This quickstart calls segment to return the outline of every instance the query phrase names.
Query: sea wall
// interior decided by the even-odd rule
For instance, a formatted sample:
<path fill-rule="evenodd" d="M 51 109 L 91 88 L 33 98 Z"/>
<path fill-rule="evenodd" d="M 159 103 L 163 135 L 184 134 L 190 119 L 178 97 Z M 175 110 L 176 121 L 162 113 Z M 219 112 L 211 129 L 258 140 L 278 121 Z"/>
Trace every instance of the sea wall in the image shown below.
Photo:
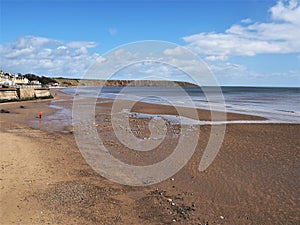
<path fill-rule="evenodd" d="M 43 98 L 50 97 L 51 95 L 50 90 L 48 89 L 38 88 L 40 89 L 34 89 L 34 93 L 36 98 Z"/>
<path fill-rule="evenodd" d="M 19 99 L 31 99 L 35 97 L 35 89 L 31 88 L 18 88 L 17 90 Z"/>
<path fill-rule="evenodd" d="M 52 96 L 49 88 L 35 88 L 29 87 L 31 88 L 0 88 L 0 102 L 10 101 L 19 100 L 25 100 L 39 98 L 51 98 Z"/>
<path fill-rule="evenodd" d="M 18 91 L 14 88 L 3 88 L 1 89 L 0 90 L 0 100 L 5 100 L 9 101 L 11 100 L 15 100 L 19 99 L 17 92 Z"/>

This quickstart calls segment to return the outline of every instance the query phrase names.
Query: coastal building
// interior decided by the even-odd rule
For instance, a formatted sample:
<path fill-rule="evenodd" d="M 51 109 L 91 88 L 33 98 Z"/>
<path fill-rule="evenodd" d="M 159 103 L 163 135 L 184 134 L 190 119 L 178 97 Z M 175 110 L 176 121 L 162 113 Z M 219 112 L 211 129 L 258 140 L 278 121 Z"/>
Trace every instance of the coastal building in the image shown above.
<path fill-rule="evenodd" d="M 59 83 L 58 83 L 53 79 L 42 76 L 42 77 L 36 76 L 38 75 L 30 74 L 23 75 L 20 73 L 16 74 L 8 72 L 4 72 L 0 69 L 0 88 L 31 88 L 28 86 L 34 86 L 34 88 L 36 88 L 44 86 L 55 86 L 53 87 L 59 86 Z"/>
<path fill-rule="evenodd" d="M 0 86 L 6 87 L 10 87 L 18 85 L 25 85 L 29 84 L 29 80 L 25 77 L 19 74 L 7 73 L 0 71 Z"/>
<path fill-rule="evenodd" d="M 16 76 L 11 80 L 13 81 L 13 85 L 25 85 L 29 84 L 29 80 L 25 77 L 21 76 Z"/>
<path fill-rule="evenodd" d="M 0 77 L 0 86 L 3 87 L 1 86 L 6 87 L 8 87 L 13 86 L 13 82 L 9 79 L 4 77 Z"/>
<path fill-rule="evenodd" d="M 9 87 L 13 85 L 13 82 L 11 78 L 14 77 L 9 73 L 5 73 L 2 71 L 0 71 L 0 86 Z"/>
<path fill-rule="evenodd" d="M 32 80 L 31 82 L 30 80 L 30 85 L 41 85 L 41 83 L 37 80 Z"/>

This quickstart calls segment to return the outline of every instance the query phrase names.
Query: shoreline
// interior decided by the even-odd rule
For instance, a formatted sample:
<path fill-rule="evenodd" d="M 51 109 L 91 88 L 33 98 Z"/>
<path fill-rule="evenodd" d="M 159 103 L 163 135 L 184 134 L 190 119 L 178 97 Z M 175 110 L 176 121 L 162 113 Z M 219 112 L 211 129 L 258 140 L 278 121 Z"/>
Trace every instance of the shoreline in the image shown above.
<path fill-rule="evenodd" d="M 300 119 L 300 111 L 293 106 L 292 109 L 287 109 L 287 105 L 282 102 L 279 104 L 283 104 L 281 108 L 277 108 L 274 104 L 268 105 L 268 102 L 264 104 L 260 107 L 257 107 L 254 102 L 253 105 L 243 105 L 244 104 L 239 105 L 234 102 L 237 101 L 242 101 L 233 96 L 226 96 L 225 97 L 226 93 L 224 93 L 225 101 L 226 102 L 225 106 L 224 111 L 219 111 L 221 113 L 236 114 L 245 115 L 264 118 L 271 120 L 277 123 L 281 122 L 286 123 L 295 123 L 299 124 L 300 122 L 299 117 Z M 200 110 L 209 111 L 213 111 L 217 112 L 218 110 L 217 105 L 210 109 L 206 101 L 201 100 L 196 98 L 193 99 L 196 109 Z M 157 105 L 164 106 L 173 106 L 170 104 L 162 103 L 158 103 L 154 101 L 143 101 L 144 103 Z M 173 105 L 179 107 L 189 107 L 179 102 L 175 102 L 171 99 Z M 126 97 L 121 100 L 127 101 L 137 101 Z M 227 97 L 232 100 L 234 99 L 233 103 L 229 100 L 227 103 Z M 117 95 L 118 91 L 110 90 Z M 82 97 L 87 97 L 85 92 L 84 94 L 83 92 Z M 110 99 L 110 97 L 108 96 L 103 99 Z M 158 96 L 163 93 L 157 92 Z M 246 97 L 246 96 L 241 96 L 242 99 Z M 203 103 L 199 104 L 199 100 L 201 102 L 203 101 Z M 136 93 L 134 90 L 132 94 Z M 157 91 L 155 88 L 153 91 Z M 97 94 L 95 93 L 92 91 L 93 94 Z"/>
<path fill-rule="evenodd" d="M 77 146 L 70 127 L 63 127 L 70 132 L 49 132 L 42 128 L 33 128 L 29 125 L 28 120 L 40 121 L 36 117 L 41 109 L 44 117 L 56 114 L 57 110 L 48 106 L 53 99 L 42 101 L 6 103 L 5 107 L 10 113 L 0 114 L 1 128 L 1 152 L 1 213 L 0 222 L 4 224 L 20 223 L 25 224 L 58 224 L 151 224 L 223 224 L 299 224 L 299 212 L 297 195 L 299 187 L 299 166 L 300 160 L 298 135 L 300 131 L 300 124 L 228 124 L 225 137 L 220 151 L 212 165 L 203 172 L 198 172 L 198 165 L 206 145 L 210 132 L 210 125 L 201 126 L 200 139 L 195 153 L 187 165 L 170 179 L 154 185 L 143 187 L 133 187 L 117 184 L 97 174 L 84 160 Z M 109 122 L 111 103 L 97 102 L 102 111 L 97 118 L 98 129 L 111 153 L 125 162 L 133 162 L 138 165 L 161 160 L 172 151 L 175 142 L 170 135 L 161 147 L 151 152 L 133 154 L 121 146 L 113 135 Z M 171 107 L 143 103 L 136 106 L 134 111 L 144 113 L 176 114 Z M 63 100 L 55 104 L 68 108 L 71 103 L 71 96 L 57 95 L 54 101 Z M 135 118 L 131 126 L 143 128 L 147 122 L 147 118 Z M 236 114 L 228 116 L 232 119 L 254 118 Z M 208 117 L 208 112 L 198 111 L 202 118 Z M 147 135 L 147 130 L 141 129 L 142 135 Z M 177 126 L 170 126 L 172 132 Z"/>

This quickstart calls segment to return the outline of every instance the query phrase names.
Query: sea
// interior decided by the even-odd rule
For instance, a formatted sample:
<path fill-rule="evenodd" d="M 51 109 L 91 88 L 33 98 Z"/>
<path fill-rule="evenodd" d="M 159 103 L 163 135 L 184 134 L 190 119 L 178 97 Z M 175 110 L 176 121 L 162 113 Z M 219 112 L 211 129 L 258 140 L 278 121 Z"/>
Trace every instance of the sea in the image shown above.
<path fill-rule="evenodd" d="M 192 106 L 201 109 L 211 109 L 229 112 L 251 115 L 264 117 L 267 120 L 259 122 L 272 123 L 300 123 L 300 87 L 240 87 L 236 86 L 232 87 L 227 86 L 219 87 L 205 87 L 203 88 L 195 87 L 130 87 L 93 87 L 71 88 L 61 89 L 65 93 L 77 97 L 88 98 L 121 99 L 166 105 L 183 106 L 190 107 Z M 250 121 L 244 121 L 245 123 Z"/>

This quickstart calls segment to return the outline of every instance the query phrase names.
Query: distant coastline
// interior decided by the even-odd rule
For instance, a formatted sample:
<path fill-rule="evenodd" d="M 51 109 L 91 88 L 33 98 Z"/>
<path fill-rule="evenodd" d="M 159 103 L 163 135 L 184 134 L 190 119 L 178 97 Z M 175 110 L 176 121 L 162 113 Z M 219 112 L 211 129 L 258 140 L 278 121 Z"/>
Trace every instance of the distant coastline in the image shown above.
<path fill-rule="evenodd" d="M 113 80 L 89 79 L 80 79 L 72 78 L 56 77 L 58 78 L 52 77 L 41 76 L 37 75 L 28 73 L 28 74 L 15 73 L 5 72 L 1 70 L 0 73 L 0 88 L 17 88 L 21 86 L 36 85 L 40 87 L 63 87 L 86 86 L 113 86 L 117 87 L 128 86 L 158 86 L 162 87 L 183 86 L 193 87 L 198 86 L 189 82 L 179 81 L 154 80 L 129 80 L 125 79 Z"/>
<path fill-rule="evenodd" d="M 151 86 L 170 87 L 175 86 L 194 87 L 198 86 L 189 82 L 177 81 L 153 80 L 102 80 L 82 79 L 60 78 L 51 78 L 53 79 L 58 83 L 60 87 L 64 87 L 85 86 L 102 86 L 113 87 L 134 86 L 143 87 L 143 86 L 147 87 Z"/>

